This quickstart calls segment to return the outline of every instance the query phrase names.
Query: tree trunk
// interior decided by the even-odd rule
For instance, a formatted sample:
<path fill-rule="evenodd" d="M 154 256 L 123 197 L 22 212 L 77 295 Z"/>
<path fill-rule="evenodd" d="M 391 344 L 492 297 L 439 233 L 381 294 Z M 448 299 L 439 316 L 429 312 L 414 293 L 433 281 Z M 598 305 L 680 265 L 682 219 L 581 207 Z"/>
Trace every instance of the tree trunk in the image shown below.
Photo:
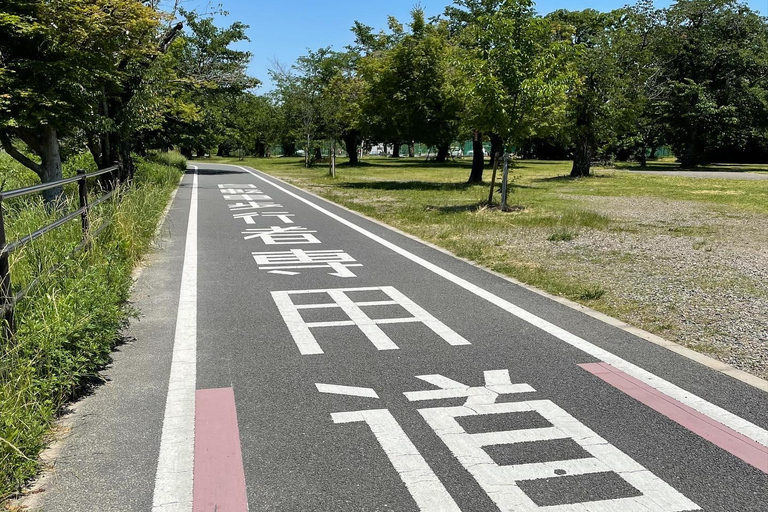
<path fill-rule="evenodd" d="M 196 152 L 198 158 L 202 158 L 205 157 L 206 152 L 205 148 L 197 148 Z"/>
<path fill-rule="evenodd" d="M 0 131 L 0 142 L 8 154 L 17 161 L 37 174 L 43 184 L 62 179 L 62 168 L 60 147 L 56 128 L 51 125 L 44 125 L 35 129 L 31 129 L 22 127 L 13 129 L 14 133 L 27 145 L 29 149 L 40 157 L 41 162 L 38 164 L 17 149 L 14 145 L 8 132 Z M 60 199 L 63 194 L 63 187 L 57 187 L 42 192 L 45 202 L 50 204 Z"/>
<path fill-rule="evenodd" d="M 132 181 L 135 174 L 135 165 L 132 156 L 132 147 L 130 142 L 125 140 L 120 140 L 118 144 L 118 178 L 120 182 Z"/>
<path fill-rule="evenodd" d="M 497 154 L 499 155 L 503 154 L 503 141 L 501 137 L 497 134 L 490 134 L 491 146 L 491 159 L 489 165 L 490 168 L 493 168 L 495 163 L 495 158 Z"/>
<path fill-rule="evenodd" d="M 482 142 L 483 138 L 481 132 L 475 130 L 473 133 L 473 156 L 471 173 L 468 182 L 470 184 L 482 183 L 483 169 L 484 165 L 483 146 Z"/>
<path fill-rule="evenodd" d="M 410 141 L 408 144 L 408 155 L 411 159 L 412 158 L 415 156 L 415 145 L 414 141 Z"/>
<path fill-rule="evenodd" d="M 448 144 L 439 145 L 437 149 L 437 154 L 434 162 L 441 163 L 445 163 L 449 154 L 450 148 L 450 143 Z"/>
<path fill-rule="evenodd" d="M 321 149 L 318 145 L 318 147 L 316 147 L 314 151 L 314 155 L 313 160 L 316 162 L 318 162 L 322 160 L 322 156 Z"/>
<path fill-rule="evenodd" d="M 578 140 L 575 150 L 572 170 L 569 176 L 576 177 L 582 177 L 590 175 L 591 162 L 594 151 L 591 143 L 587 139 Z"/>
<path fill-rule="evenodd" d="M 345 146 L 345 148 L 349 158 L 349 165 L 358 165 L 359 161 L 357 148 L 359 139 L 359 133 L 355 130 L 348 132 L 344 135 L 343 139 Z"/>
<path fill-rule="evenodd" d="M 41 158 L 40 171 L 39 175 L 42 183 L 47 183 L 62 179 L 62 168 L 60 148 L 56 129 L 50 125 L 43 126 L 38 134 L 39 148 L 30 148 L 39 154 Z M 57 187 L 42 192 L 45 202 L 50 203 L 57 201 L 62 197 L 63 193 L 62 187 Z"/>
<path fill-rule="evenodd" d="M 641 165 L 641 167 L 646 167 L 647 165 L 647 146 L 646 144 L 642 144 L 640 150 L 639 157 L 639 161 Z"/>
<path fill-rule="evenodd" d="M 266 144 L 259 142 L 255 144 L 255 153 L 257 157 L 261 158 L 265 158 L 266 154 Z"/>
<path fill-rule="evenodd" d="M 400 156 L 400 143 L 396 141 L 393 145 L 392 157 L 395 158 L 399 158 Z"/>

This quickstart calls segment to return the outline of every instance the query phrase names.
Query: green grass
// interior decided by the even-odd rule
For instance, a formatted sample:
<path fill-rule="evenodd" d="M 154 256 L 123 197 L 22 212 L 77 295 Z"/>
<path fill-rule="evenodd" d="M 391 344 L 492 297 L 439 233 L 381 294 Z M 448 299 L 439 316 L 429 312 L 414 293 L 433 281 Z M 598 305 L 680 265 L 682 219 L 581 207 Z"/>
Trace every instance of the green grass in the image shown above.
<path fill-rule="evenodd" d="M 109 360 L 111 350 L 119 340 L 119 330 L 133 312 L 126 302 L 132 285 L 131 271 L 148 250 L 160 216 L 179 180 L 181 164 L 177 157 L 157 156 L 149 160 L 139 159 L 135 187 L 94 208 L 91 215 L 92 231 L 109 219 L 113 222 L 91 244 L 90 249 L 66 260 L 66 256 L 81 240 L 81 228 L 77 220 L 36 240 L 11 256 L 11 273 L 14 292 L 22 289 L 45 270 L 63 261 L 64 265 L 52 274 L 43 278 L 39 287 L 19 303 L 16 310 L 17 331 L 13 339 L 0 339 L 0 501 L 19 490 L 38 469 L 37 454 L 47 445 L 51 425 L 64 403 L 78 394 Z M 14 240 L 41 227 L 62 215 L 62 211 L 49 211 L 38 198 L 20 198 L 4 202 L 7 237 Z M 7 180 L 6 190 L 35 183 L 36 177 L 11 161 L 4 155 L 0 155 L 0 171 Z M 63 172 L 69 176 L 78 168 L 94 169 L 87 155 L 68 161 Z M 63 212 L 75 209 L 75 189 L 69 186 Z M 93 198 L 101 193 L 94 190 Z"/>

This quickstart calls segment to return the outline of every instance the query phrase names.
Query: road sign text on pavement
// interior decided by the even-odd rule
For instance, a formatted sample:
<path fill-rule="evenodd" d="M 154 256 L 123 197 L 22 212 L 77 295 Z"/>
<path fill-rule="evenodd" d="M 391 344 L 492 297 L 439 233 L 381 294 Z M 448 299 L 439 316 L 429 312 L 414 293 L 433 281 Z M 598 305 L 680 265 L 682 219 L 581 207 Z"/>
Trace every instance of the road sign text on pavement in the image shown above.
<path fill-rule="evenodd" d="M 484 371 L 485 386 L 470 387 L 441 375 L 417 376 L 440 389 L 404 393 L 409 401 L 441 400 L 467 397 L 463 406 L 422 408 L 417 411 L 500 510 L 522 512 L 679 512 L 701 510 L 697 505 L 551 401 L 547 400 L 530 400 L 496 403 L 498 396 L 536 392 L 529 384 L 512 384 L 507 370 Z M 388 409 L 335 412 L 331 416 L 335 423 L 366 422 L 422 511 L 460 510 L 448 492 Z M 502 415 L 514 416 L 537 415 L 540 423 L 532 428 L 517 428 L 469 433 L 459 421 L 463 418 L 481 418 L 491 423 Z M 616 492 L 624 496 L 593 500 L 570 496 L 567 487 L 589 486 L 611 477 L 623 480 L 624 486 Z M 374 390 L 317 383 L 320 392 L 379 398 Z M 516 457 L 523 462 L 499 464 L 485 448 L 510 447 L 513 461 Z M 536 481 L 545 484 L 546 497 L 536 492 Z M 573 446 L 562 453 L 564 444 L 552 445 L 550 441 L 567 442 Z M 530 462 L 531 453 L 546 460 Z M 580 477 L 595 478 L 588 482 L 577 482 Z M 568 485 L 560 486 L 556 483 L 568 481 Z"/>
<path fill-rule="evenodd" d="M 306 251 L 299 248 L 287 251 L 267 252 L 256 252 L 252 254 L 260 270 L 265 270 L 271 273 L 280 273 L 290 275 L 298 275 L 297 270 L 324 268 L 332 270 L 329 275 L 345 278 L 353 278 L 357 276 L 348 268 L 363 266 L 348 254 L 340 250 Z"/>
<path fill-rule="evenodd" d="M 290 291 L 273 291 L 272 295 L 293 338 L 302 355 L 320 354 L 324 353 L 310 329 L 329 327 L 356 326 L 363 332 L 378 350 L 395 350 L 399 348 L 379 326 L 383 324 L 414 323 L 423 323 L 450 345 L 469 345 L 469 342 L 393 287 L 392 286 L 376 287 Z M 321 322 L 305 322 L 301 314 L 301 310 L 314 309 L 334 309 L 339 307 L 347 316 L 349 320 Z M 370 318 L 363 308 L 374 306 L 399 306 L 406 310 L 411 316 L 396 318 L 384 318 L 378 319 Z M 380 301 L 356 302 L 349 297 L 348 292 L 373 292 L 382 292 L 388 299 Z M 309 294 L 321 295 L 330 299 L 329 303 L 296 305 L 291 296 Z"/>

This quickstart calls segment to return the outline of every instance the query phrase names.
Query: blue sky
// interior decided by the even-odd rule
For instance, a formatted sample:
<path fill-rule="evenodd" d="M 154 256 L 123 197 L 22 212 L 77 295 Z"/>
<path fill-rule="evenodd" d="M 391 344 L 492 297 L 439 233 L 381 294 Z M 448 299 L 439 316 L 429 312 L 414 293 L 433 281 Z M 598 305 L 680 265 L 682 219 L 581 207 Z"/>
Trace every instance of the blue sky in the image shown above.
<path fill-rule="evenodd" d="M 352 35 L 349 30 L 355 19 L 379 29 L 386 27 L 387 16 L 391 14 L 402 21 L 407 21 L 411 10 L 418 0 L 390 0 L 382 2 L 363 0 L 280 0 L 276 1 L 246 0 L 217 0 L 230 15 L 220 20 L 221 25 L 238 19 L 250 26 L 248 33 L 251 41 L 240 46 L 253 54 L 250 73 L 264 82 L 258 92 L 265 92 L 271 89 L 268 73 L 274 59 L 289 66 L 309 48 L 314 49 L 330 45 L 339 50 L 352 42 Z M 601 10 L 611 10 L 635 1 L 633 0 L 540 0 L 536 6 L 538 12 L 544 14 L 560 8 L 575 10 L 590 8 Z M 440 14 L 452 0 L 421 0 L 420 3 L 428 16 Z M 768 11 L 766 0 L 747 0 L 749 6 L 765 15 Z M 188 8 L 196 8 L 200 11 L 206 11 L 207 1 L 189 0 L 183 4 Z M 669 0 L 655 3 L 659 8 L 670 4 Z"/>

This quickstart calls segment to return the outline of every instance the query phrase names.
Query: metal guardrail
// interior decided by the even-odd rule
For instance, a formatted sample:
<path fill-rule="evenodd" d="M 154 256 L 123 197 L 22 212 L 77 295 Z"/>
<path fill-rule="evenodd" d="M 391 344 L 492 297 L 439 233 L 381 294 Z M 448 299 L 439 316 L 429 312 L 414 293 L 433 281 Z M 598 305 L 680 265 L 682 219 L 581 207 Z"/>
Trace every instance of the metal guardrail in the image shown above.
<path fill-rule="evenodd" d="M 114 165 L 94 172 L 88 173 L 78 169 L 76 177 L 68 178 L 33 186 L 7 191 L 0 191 L 0 320 L 3 324 L 3 331 L 6 336 L 14 331 L 14 310 L 16 303 L 20 300 L 39 284 L 41 277 L 48 275 L 62 266 L 63 262 L 45 271 L 22 290 L 15 295 L 12 291 L 9 258 L 12 253 L 38 238 L 64 225 L 77 217 L 81 217 L 82 235 L 82 242 L 71 251 L 64 261 L 87 246 L 90 226 L 88 215 L 89 210 L 113 196 L 117 188 L 117 180 L 118 166 Z M 55 221 L 17 240 L 8 243 L 6 237 L 3 210 L 3 201 L 37 193 L 76 182 L 78 183 L 79 208 Z M 91 204 L 88 203 L 88 194 L 87 179 L 97 177 L 110 173 L 114 174 L 112 180 L 114 185 L 111 191 L 103 195 Z M 94 233 L 94 235 L 100 232 L 109 224 L 109 220 Z"/>

